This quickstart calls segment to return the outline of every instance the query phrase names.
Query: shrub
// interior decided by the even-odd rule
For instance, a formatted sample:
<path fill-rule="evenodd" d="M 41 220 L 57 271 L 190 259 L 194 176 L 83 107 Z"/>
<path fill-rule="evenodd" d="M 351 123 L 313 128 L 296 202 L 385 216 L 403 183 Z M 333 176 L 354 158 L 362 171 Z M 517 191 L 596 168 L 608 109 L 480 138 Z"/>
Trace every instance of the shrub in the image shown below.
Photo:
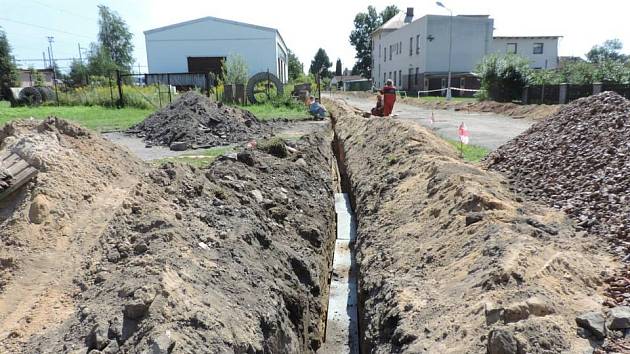
<path fill-rule="evenodd" d="M 513 54 L 504 55 L 494 54 L 490 54 L 483 59 L 481 63 L 477 66 L 477 72 L 481 79 L 481 88 L 486 91 L 491 99 L 501 102 L 508 102 L 520 98 L 524 87 L 529 83 L 531 72 L 528 61 L 526 58 Z"/>

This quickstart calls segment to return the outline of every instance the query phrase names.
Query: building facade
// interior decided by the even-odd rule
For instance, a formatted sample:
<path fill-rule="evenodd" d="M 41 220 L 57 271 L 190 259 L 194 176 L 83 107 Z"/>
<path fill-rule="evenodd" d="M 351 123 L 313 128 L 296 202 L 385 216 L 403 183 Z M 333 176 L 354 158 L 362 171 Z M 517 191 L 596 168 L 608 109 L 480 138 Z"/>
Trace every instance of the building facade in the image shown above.
<path fill-rule="evenodd" d="M 487 15 L 460 15 L 454 16 L 428 15 L 418 18 L 414 18 L 413 8 L 408 8 L 406 12 L 401 12 L 389 21 L 372 33 L 372 77 L 375 87 L 383 86 L 387 79 L 392 79 L 397 87 L 405 91 L 436 90 L 433 94 L 443 94 L 442 88 L 446 88 L 449 69 L 449 45 L 451 45 L 451 87 L 466 89 L 479 89 L 479 81 L 473 72 L 476 67 L 487 54 L 500 51 L 506 52 L 501 43 L 495 41 L 493 34 L 494 20 Z M 518 38 L 517 43 L 524 50 L 534 45 L 534 38 L 543 42 L 543 55 L 535 54 L 528 56 L 532 61 L 532 67 L 543 67 L 539 63 L 547 61 L 547 68 L 555 67 L 557 60 L 553 61 L 554 55 L 557 59 L 557 37 L 544 37 L 549 39 L 543 41 L 540 37 L 509 37 Z M 496 37 L 499 42 L 506 37 Z M 459 91 L 454 91 L 453 95 L 460 95 Z M 452 38 L 450 31 L 452 20 Z"/>
<path fill-rule="evenodd" d="M 533 69 L 556 69 L 559 63 L 558 56 L 558 41 L 561 36 L 498 36 L 493 38 L 493 52 L 502 53 L 511 53 L 521 55 L 529 60 Z"/>
<path fill-rule="evenodd" d="M 217 75 L 221 70 L 222 64 L 230 55 L 237 54 L 244 58 L 248 67 L 249 76 L 262 72 L 268 71 L 276 76 L 285 84 L 288 80 L 288 50 L 282 37 L 277 29 L 265 27 L 211 17 L 206 17 L 194 20 L 145 31 L 145 36 L 149 73 L 180 73 L 193 72 L 198 73 L 213 72 Z"/>

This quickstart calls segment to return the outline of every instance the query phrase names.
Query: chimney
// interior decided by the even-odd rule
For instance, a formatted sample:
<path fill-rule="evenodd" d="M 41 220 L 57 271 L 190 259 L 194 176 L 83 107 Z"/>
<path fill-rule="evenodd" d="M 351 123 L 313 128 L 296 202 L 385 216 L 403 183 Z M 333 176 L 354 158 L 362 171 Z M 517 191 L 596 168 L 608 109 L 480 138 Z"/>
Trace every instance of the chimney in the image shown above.
<path fill-rule="evenodd" d="M 408 7 L 407 9 L 406 16 L 409 17 L 413 17 L 414 15 L 414 8 L 412 7 Z"/>

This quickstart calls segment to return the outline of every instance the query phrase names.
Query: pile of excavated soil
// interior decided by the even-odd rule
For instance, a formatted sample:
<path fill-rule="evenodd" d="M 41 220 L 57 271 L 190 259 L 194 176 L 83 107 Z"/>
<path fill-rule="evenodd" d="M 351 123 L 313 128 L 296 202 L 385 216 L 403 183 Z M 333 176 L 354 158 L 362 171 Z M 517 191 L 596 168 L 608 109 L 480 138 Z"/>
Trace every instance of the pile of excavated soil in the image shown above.
<path fill-rule="evenodd" d="M 269 136 L 271 132 L 271 128 L 260 122 L 251 112 L 234 107 L 230 107 L 216 102 L 212 102 L 206 97 L 195 92 L 187 92 L 179 97 L 168 106 L 152 114 L 142 122 L 129 129 L 128 133 L 133 133 L 144 139 L 151 144 L 169 146 L 176 142 L 186 144 L 188 148 L 211 147 L 246 141 L 253 138 Z"/>
<path fill-rule="evenodd" d="M 37 249 L 43 246 L 26 243 L 22 238 L 35 237 L 51 244 L 45 260 L 64 269 L 52 268 L 30 281 L 30 286 L 48 285 L 32 304 L 16 299 L 10 304 L 6 298 L 30 291 L 25 284 L 9 285 L 0 302 L 1 351 L 15 353 L 202 353 L 315 352 L 323 338 L 330 267 L 335 238 L 330 141 L 320 137 L 307 137 L 297 143 L 297 151 L 282 159 L 257 151 L 240 152 L 237 159 L 222 157 L 206 169 L 170 164 L 152 170 L 99 139 L 81 136 L 71 137 L 55 131 L 65 149 L 50 150 L 52 155 L 67 154 L 64 175 L 54 160 L 46 161 L 47 168 L 58 172 L 54 174 L 41 173 L 25 194 L 15 197 L 16 211 L 2 218 L 1 240 L 13 240 L 7 249 Z M 42 177 L 57 189 L 47 197 L 52 217 L 42 224 L 33 225 L 24 215 L 28 211 L 33 191 L 42 188 Z M 102 194 L 128 173 L 136 180 L 114 199 L 106 204 L 100 199 L 113 193 Z M 41 257 L 24 262 L 16 259 L 17 273 L 41 262 Z M 74 199 L 76 194 L 78 209 L 59 209 L 58 200 Z M 50 224 L 49 232 L 34 236 L 15 225 L 33 229 Z M 106 215 L 98 220 L 84 219 L 81 215 L 97 218 L 93 210 L 106 208 Z M 62 232 L 56 222 L 63 212 L 69 226 Z M 85 171 L 82 164 L 92 160 L 93 171 Z M 111 160 L 98 160 L 101 152 L 111 154 Z M 80 150 L 78 143 L 90 145 L 92 150 Z M 33 313 L 31 305 L 41 309 L 41 313 Z M 16 326 L 6 327 L 10 317 Z"/>
<path fill-rule="evenodd" d="M 338 148 L 344 157 L 342 172 L 347 176 L 358 222 L 356 247 L 359 273 L 359 313 L 363 339 L 363 353 L 580 353 L 602 344 L 583 330 L 579 336 L 575 317 L 586 311 L 602 311 L 604 285 L 601 278 L 614 269 L 613 260 L 593 239 L 575 229 L 572 222 L 565 214 L 532 202 L 518 202 L 502 176 L 462 162 L 448 144 L 424 128 L 394 120 L 360 118 L 349 107 L 330 104 L 336 120 L 335 131 L 338 138 Z"/>
<path fill-rule="evenodd" d="M 140 162 L 97 135 L 59 119 L 51 118 L 44 121 L 29 120 L 10 123 L 0 128 L 0 153 L 13 152 L 39 170 L 37 177 L 15 192 L 0 201 L 0 353 L 14 353 L 18 351 L 14 345 L 66 319 L 76 310 L 72 299 L 74 278 L 110 217 L 111 207 L 121 203 L 128 187 L 134 184 L 144 167 Z"/>

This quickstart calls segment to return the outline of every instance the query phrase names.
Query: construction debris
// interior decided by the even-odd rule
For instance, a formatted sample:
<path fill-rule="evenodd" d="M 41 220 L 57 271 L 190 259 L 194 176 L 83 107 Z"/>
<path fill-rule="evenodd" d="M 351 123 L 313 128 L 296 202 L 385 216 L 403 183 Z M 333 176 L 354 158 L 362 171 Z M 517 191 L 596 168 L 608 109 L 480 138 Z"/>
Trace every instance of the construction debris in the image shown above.
<path fill-rule="evenodd" d="M 0 200 L 7 196 L 14 191 L 21 187 L 37 174 L 39 172 L 16 154 L 8 151 L 0 151 Z"/>
<path fill-rule="evenodd" d="M 147 117 L 144 121 L 131 128 L 127 131 L 144 139 L 150 144 L 167 146 L 174 149 L 211 147 L 231 144 L 248 140 L 252 138 L 268 137 L 272 131 L 270 127 L 260 122 L 251 112 L 211 101 L 206 97 L 195 92 L 189 92 L 182 95 L 169 105 Z"/>

